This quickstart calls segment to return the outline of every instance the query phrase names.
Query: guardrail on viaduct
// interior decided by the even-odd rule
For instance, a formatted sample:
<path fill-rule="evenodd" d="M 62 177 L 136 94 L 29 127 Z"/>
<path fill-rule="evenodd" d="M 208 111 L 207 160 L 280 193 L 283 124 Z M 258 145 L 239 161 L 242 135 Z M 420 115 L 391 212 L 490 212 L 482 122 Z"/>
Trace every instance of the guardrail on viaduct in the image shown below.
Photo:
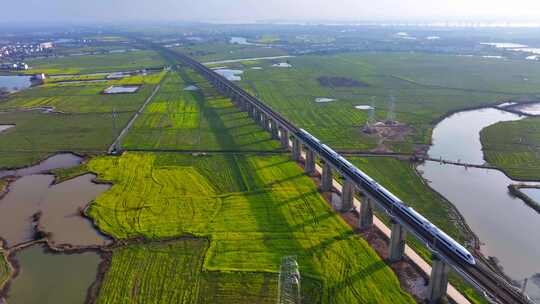
<path fill-rule="evenodd" d="M 300 162 L 302 158 L 302 147 L 305 152 L 304 169 L 307 174 L 312 174 L 315 170 L 317 156 L 324 163 L 321 180 L 321 191 L 328 191 L 332 190 L 333 172 L 341 174 L 344 178 L 342 189 L 342 211 L 349 211 L 353 206 L 353 199 L 357 191 L 362 193 L 363 200 L 360 207 L 360 214 L 358 220 L 358 228 L 365 229 L 373 224 L 373 209 L 374 205 L 391 216 L 390 261 L 398 261 L 404 258 L 405 240 L 408 231 L 432 251 L 432 269 L 429 284 L 429 303 L 436 303 L 446 295 L 450 267 L 461 277 L 486 296 L 493 303 L 521 303 L 532 304 L 532 302 L 516 288 L 494 273 L 486 266 L 479 263 L 472 265 L 466 263 L 459 259 L 456 254 L 434 243 L 433 238 L 415 224 L 403 217 L 382 198 L 371 189 L 354 178 L 354 174 L 337 164 L 335 158 L 324 154 L 320 148 L 302 136 L 300 130 L 258 99 L 246 92 L 238 86 L 204 65 L 185 55 L 162 49 L 199 73 L 209 81 L 223 94 L 231 98 L 240 109 L 247 112 L 256 122 L 271 133 L 272 137 L 280 141 L 283 148 L 291 150 L 293 159 Z"/>

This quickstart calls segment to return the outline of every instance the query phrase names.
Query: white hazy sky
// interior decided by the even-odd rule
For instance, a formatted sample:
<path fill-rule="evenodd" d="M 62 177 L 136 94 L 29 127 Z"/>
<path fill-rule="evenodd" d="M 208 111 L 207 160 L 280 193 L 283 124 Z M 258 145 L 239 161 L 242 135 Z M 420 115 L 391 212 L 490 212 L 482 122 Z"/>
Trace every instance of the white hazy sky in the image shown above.
<path fill-rule="evenodd" d="M 526 18 L 530 20 L 534 18 L 540 19 L 540 0 L 30 0 L 29 0 L 0 0 L 1 21 L 26 23 L 34 21 L 62 22 L 67 21 L 93 22 L 148 21 L 206 21 L 210 20 L 233 21 L 238 22 L 271 19 L 300 20 L 366 20 L 389 19 L 413 19 L 424 18 L 437 19 L 446 18 L 473 19 L 479 18 L 508 19 Z"/>

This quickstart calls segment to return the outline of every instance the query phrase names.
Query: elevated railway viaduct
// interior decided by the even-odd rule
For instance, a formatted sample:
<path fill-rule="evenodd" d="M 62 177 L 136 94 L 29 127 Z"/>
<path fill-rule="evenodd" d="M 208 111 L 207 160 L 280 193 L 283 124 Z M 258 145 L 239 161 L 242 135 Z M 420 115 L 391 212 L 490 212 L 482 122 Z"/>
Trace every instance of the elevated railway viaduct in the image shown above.
<path fill-rule="evenodd" d="M 533 304 L 529 298 L 477 259 L 476 264 L 470 264 L 465 261 L 453 251 L 434 240 L 433 235 L 422 226 L 411 220 L 400 210 L 395 208 L 390 201 L 363 180 L 352 170 L 343 166 L 337 157 L 326 152 L 318 141 L 314 141 L 306 136 L 296 127 L 257 98 L 251 95 L 238 86 L 199 62 L 185 55 L 154 45 L 169 56 L 178 60 L 193 69 L 204 77 L 219 91 L 224 95 L 230 97 L 240 110 L 247 112 L 259 125 L 270 132 L 274 138 L 280 141 L 283 148 L 291 151 L 293 160 L 304 163 L 305 174 L 311 174 L 315 172 L 317 157 L 323 164 L 320 189 L 329 192 L 332 188 L 334 173 L 343 176 L 341 199 L 342 212 L 346 212 L 353 208 L 353 201 L 357 192 L 361 194 L 360 210 L 357 224 L 359 229 L 365 229 L 373 224 L 373 208 L 377 208 L 389 215 L 391 219 L 391 233 L 389 251 L 390 261 L 398 261 L 404 258 L 405 246 L 405 238 L 408 233 L 414 236 L 428 248 L 432 254 L 432 266 L 428 289 L 428 296 L 430 303 L 436 303 L 446 296 L 448 281 L 448 274 L 451 269 L 485 296 L 491 303 L 520 303 Z"/>

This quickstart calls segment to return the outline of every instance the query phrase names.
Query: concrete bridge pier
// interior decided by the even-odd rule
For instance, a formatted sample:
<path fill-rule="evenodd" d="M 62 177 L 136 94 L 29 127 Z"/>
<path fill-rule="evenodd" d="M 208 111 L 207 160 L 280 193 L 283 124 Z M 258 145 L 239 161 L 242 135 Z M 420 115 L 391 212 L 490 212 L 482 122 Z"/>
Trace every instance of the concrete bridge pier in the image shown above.
<path fill-rule="evenodd" d="M 306 155 L 305 162 L 304 170 L 307 175 L 311 175 L 314 173 L 315 169 L 315 155 L 314 151 L 306 147 L 305 146 L 305 151 Z"/>
<path fill-rule="evenodd" d="M 238 101 L 239 107 L 241 111 L 247 111 L 248 109 L 247 103 L 240 97 L 239 96 Z"/>
<path fill-rule="evenodd" d="M 279 127 L 276 121 L 274 120 L 272 120 L 271 123 L 271 130 L 272 138 L 275 139 L 280 139 L 279 134 Z"/>
<path fill-rule="evenodd" d="M 373 224 L 373 203 L 370 197 L 366 196 L 364 192 L 364 197 L 363 195 L 362 199 L 360 207 L 360 211 L 358 223 L 358 229 L 362 231 L 367 229 L 370 228 Z"/>
<path fill-rule="evenodd" d="M 355 192 L 355 188 L 354 183 L 350 180 L 346 178 L 344 181 L 342 188 L 342 192 L 341 199 L 342 201 L 341 212 L 346 212 L 350 211 L 353 207 L 353 201 Z"/>
<path fill-rule="evenodd" d="M 428 289 L 428 300 L 430 304 L 438 303 L 446 296 L 448 283 L 449 266 L 435 253 L 432 256 L 432 269 Z"/>
<path fill-rule="evenodd" d="M 288 150 L 289 148 L 289 136 L 288 131 L 283 128 L 280 128 L 279 132 L 280 134 L 280 140 L 282 148 Z"/>
<path fill-rule="evenodd" d="M 391 224 L 391 233 L 389 253 L 389 258 L 390 262 L 396 262 L 402 260 L 405 252 L 406 238 L 407 233 L 405 228 L 401 225 L 394 219 L 392 218 L 390 222 Z"/>
<path fill-rule="evenodd" d="M 271 127 L 270 125 L 271 121 L 269 117 L 264 114 L 263 113 L 261 120 L 261 124 L 262 128 L 266 131 L 270 131 Z"/>
<path fill-rule="evenodd" d="M 328 192 L 332 190 L 333 176 L 332 169 L 328 162 L 325 162 L 325 163 L 322 170 L 321 185 L 321 191 L 324 192 Z"/>
<path fill-rule="evenodd" d="M 298 161 L 300 160 L 301 150 L 300 142 L 298 138 L 294 137 L 292 139 L 292 159 L 296 161 Z"/>
<path fill-rule="evenodd" d="M 258 119 L 258 124 L 265 130 L 269 129 L 268 128 L 268 121 L 265 114 L 263 112 L 259 112 Z"/>

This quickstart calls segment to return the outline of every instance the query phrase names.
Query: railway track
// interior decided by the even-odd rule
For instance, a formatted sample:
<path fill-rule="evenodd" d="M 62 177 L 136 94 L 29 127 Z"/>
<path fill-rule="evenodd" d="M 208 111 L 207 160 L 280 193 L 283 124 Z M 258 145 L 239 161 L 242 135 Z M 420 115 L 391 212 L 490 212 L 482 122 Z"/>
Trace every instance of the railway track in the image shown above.
<path fill-rule="evenodd" d="M 511 303 L 534 304 L 528 297 L 520 293 L 518 289 L 496 274 L 478 259 L 475 265 L 468 264 L 461 259 L 454 253 L 443 247 L 439 246 L 435 243 L 431 244 L 433 237 L 412 221 L 403 220 L 407 217 L 403 217 L 399 219 L 406 224 L 413 233 L 428 245 L 432 251 L 444 254 L 449 265 L 464 279 L 469 282 L 486 296 L 489 301 L 493 303 Z M 169 56 L 177 59 L 190 67 L 207 78 L 212 83 L 221 85 L 243 99 L 248 101 L 271 118 L 277 121 L 281 125 L 293 133 L 297 133 L 299 129 L 265 104 L 257 98 L 251 95 L 238 86 L 197 61 L 185 55 L 168 50 L 159 46 L 153 46 L 163 52 L 167 52 Z M 386 206 L 386 210 L 392 210 L 391 206 Z"/>

